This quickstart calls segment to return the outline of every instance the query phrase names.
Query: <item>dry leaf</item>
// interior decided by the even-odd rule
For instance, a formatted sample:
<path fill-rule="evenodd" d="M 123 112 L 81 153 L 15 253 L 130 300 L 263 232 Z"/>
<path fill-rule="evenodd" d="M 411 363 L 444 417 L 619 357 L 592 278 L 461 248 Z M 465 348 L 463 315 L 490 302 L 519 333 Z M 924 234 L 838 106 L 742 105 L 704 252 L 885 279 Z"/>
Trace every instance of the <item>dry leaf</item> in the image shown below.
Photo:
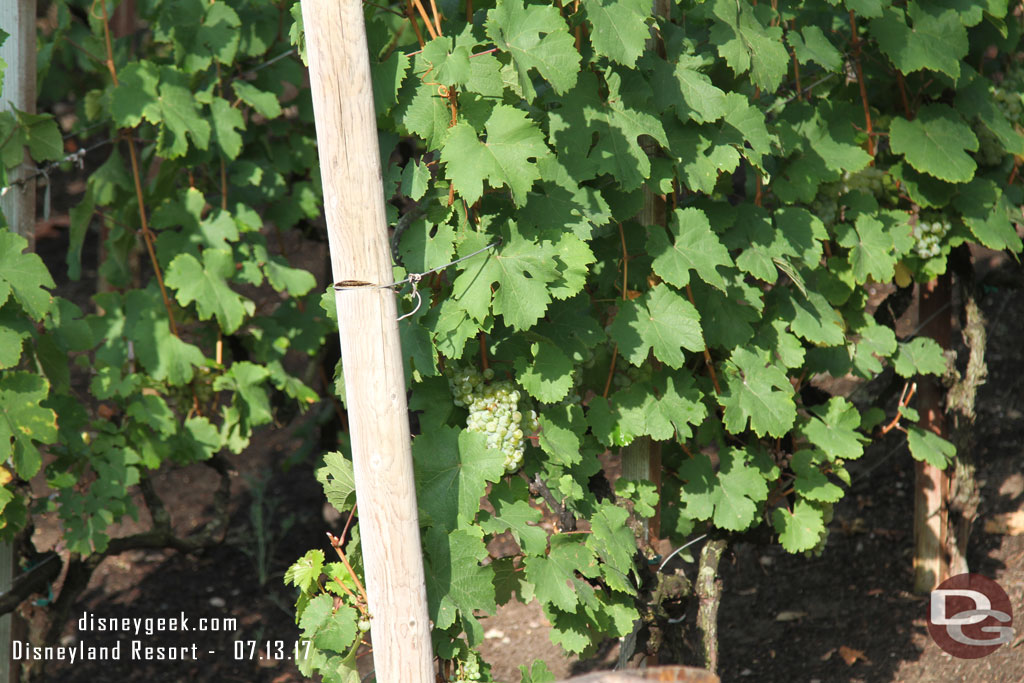
<path fill-rule="evenodd" d="M 829 660 L 834 653 L 836 652 L 836 648 L 831 648 L 820 657 L 820 661 L 824 662 Z"/>
<path fill-rule="evenodd" d="M 859 659 L 867 662 L 869 661 L 865 653 L 862 651 L 851 648 L 844 645 L 839 647 L 839 653 L 840 655 L 848 666 L 852 666 Z"/>
<path fill-rule="evenodd" d="M 991 518 L 986 520 L 984 528 L 987 533 L 1015 536 L 1024 534 L 1024 509 L 1013 512 L 995 515 Z"/>
<path fill-rule="evenodd" d="M 880 588 L 876 588 L 869 590 L 867 593 L 868 596 L 876 596 L 884 594 L 884 590 Z"/>
<path fill-rule="evenodd" d="M 778 613 L 775 620 L 779 622 L 786 622 L 798 620 L 808 616 L 808 613 L 803 611 L 787 610 Z"/>

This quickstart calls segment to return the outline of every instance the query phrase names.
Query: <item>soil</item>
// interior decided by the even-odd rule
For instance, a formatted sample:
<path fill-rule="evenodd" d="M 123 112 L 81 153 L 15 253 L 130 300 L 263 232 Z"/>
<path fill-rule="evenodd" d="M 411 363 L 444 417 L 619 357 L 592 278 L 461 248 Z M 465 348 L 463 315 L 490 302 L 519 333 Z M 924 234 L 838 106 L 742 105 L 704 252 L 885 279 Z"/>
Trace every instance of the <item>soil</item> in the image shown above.
<path fill-rule="evenodd" d="M 720 566 L 724 595 L 719 616 L 722 681 L 777 682 L 1024 682 L 1024 637 L 976 661 L 952 658 L 939 649 L 926 632 L 927 599 L 912 593 L 913 462 L 906 450 L 886 441 L 874 444 L 863 458 L 851 492 L 836 508 L 828 546 L 821 557 L 789 556 L 778 545 L 738 543 L 729 548 Z M 192 557 L 168 551 L 138 551 L 107 559 L 98 568 L 65 630 L 65 645 L 87 639 L 91 645 L 111 645 L 123 636 L 99 632 L 80 632 L 75 622 L 85 611 L 96 617 L 200 617 L 237 618 L 236 627 L 202 634 L 140 636 L 144 646 L 199 645 L 201 660 L 176 662 L 88 662 L 48 668 L 47 679 L 68 683 L 114 681 L 156 683 L 185 681 L 283 683 L 303 680 L 290 660 L 267 659 L 267 641 L 283 641 L 286 657 L 299 632 L 294 622 L 293 594 L 281 581 L 286 567 L 312 546 L 330 551 L 323 532 L 337 529 L 323 512 L 324 498 L 313 476 L 313 457 L 294 457 L 317 440 L 309 415 L 261 432 L 246 452 L 230 459 L 235 468 L 231 527 L 224 544 Z M 984 492 L 968 556 L 971 570 L 996 579 L 1009 594 L 1019 622 L 1024 618 L 1024 536 L 986 533 L 982 524 L 997 514 L 1024 509 L 1024 404 L 1020 388 L 1024 356 L 1024 299 L 1012 288 L 988 291 L 981 305 L 989 322 L 988 381 L 979 394 L 975 455 Z M 512 603 L 485 620 L 484 654 L 497 680 L 519 681 L 518 667 L 540 657 L 559 678 L 615 664 L 617 646 L 610 642 L 600 657 L 581 662 L 565 655 L 548 639 L 548 625 L 538 606 Z M 209 519 L 216 477 L 206 466 L 160 471 L 154 479 L 180 534 L 194 533 Z M 36 247 L 53 271 L 62 272 L 67 231 L 58 219 L 41 227 Z M 59 536 L 54 520 L 42 520 L 35 539 L 40 551 L 55 547 Z M 142 529 L 148 521 L 140 500 L 140 521 L 124 523 L 114 530 L 122 534 Z M 266 551 L 256 550 L 260 536 L 272 542 Z M 73 295 L 74 285 L 63 281 L 61 295 Z"/>

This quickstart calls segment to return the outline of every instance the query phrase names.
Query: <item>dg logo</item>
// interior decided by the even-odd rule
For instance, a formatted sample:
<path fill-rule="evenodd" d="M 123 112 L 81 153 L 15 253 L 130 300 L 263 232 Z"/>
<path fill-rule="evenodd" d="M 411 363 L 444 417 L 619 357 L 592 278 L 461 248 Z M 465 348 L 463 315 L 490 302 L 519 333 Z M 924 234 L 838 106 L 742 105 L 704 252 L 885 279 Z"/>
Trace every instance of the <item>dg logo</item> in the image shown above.
<path fill-rule="evenodd" d="M 928 628 L 930 635 L 943 650 L 958 658 L 973 659 L 982 657 L 992 653 L 1002 645 L 1012 641 L 1014 634 L 1012 609 L 1009 596 L 998 583 L 981 575 L 968 573 L 950 577 L 931 592 L 929 607 Z"/>

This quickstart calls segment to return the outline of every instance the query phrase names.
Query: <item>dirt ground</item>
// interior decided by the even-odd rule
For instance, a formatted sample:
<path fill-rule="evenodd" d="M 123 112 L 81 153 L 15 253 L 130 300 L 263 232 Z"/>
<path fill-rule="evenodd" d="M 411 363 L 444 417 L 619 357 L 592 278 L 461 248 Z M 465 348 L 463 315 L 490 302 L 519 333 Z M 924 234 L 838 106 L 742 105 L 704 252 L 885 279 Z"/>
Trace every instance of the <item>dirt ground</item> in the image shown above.
<path fill-rule="evenodd" d="M 983 488 L 980 517 L 974 529 L 969 552 L 970 569 L 996 579 L 1010 595 L 1018 620 L 1015 642 L 980 660 L 958 660 L 943 653 L 926 633 L 927 600 L 911 593 L 913 464 L 905 448 L 894 448 L 889 441 L 873 445 L 862 460 L 850 494 L 837 506 L 827 549 L 821 557 L 789 556 L 776 545 L 735 544 L 721 562 L 724 593 L 720 614 L 722 681 L 883 683 L 1024 682 L 1024 537 L 986 533 L 982 524 L 994 515 L 1024 508 L 1024 398 L 1021 386 L 1024 363 L 1024 299 L 1016 289 L 993 289 L 984 296 L 983 309 L 990 323 L 989 379 L 979 395 L 975 455 Z M 231 528 L 225 544 L 194 557 L 167 551 L 140 551 L 109 559 L 101 565 L 75 610 L 75 620 L 85 611 L 97 617 L 210 617 L 238 619 L 235 628 L 200 634 L 142 637 L 146 646 L 183 646 L 196 642 L 202 656 L 198 662 L 89 662 L 51 668 L 47 679 L 69 683 L 111 681 L 156 683 L 185 681 L 283 683 L 302 680 L 291 662 L 257 658 L 282 640 L 287 650 L 298 636 L 292 605 L 294 595 L 281 583 L 285 567 L 311 547 L 328 547 L 323 533 L 332 528 L 323 515 L 323 496 L 313 477 L 312 456 L 285 470 L 281 467 L 316 436 L 307 417 L 282 427 L 264 430 L 246 453 L 231 459 L 237 469 Z M 605 647 L 603 660 L 583 662 L 565 656 L 548 639 L 548 625 L 537 605 L 510 604 L 485 621 L 484 655 L 498 680 L 518 682 L 518 666 L 542 658 L 559 678 L 615 663 L 615 644 Z M 209 517 L 216 478 L 207 467 L 160 471 L 155 484 L 166 500 L 176 528 L 183 535 L 200 528 Z M 39 234 L 38 249 L 53 270 L 62 271 L 66 231 L 57 220 Z M 111 644 L 120 637 L 95 632 L 80 634 L 74 622 L 65 629 L 65 645 L 86 637 L 95 645 Z M 40 525 L 35 541 L 41 551 L 57 542 L 57 528 L 52 519 Z M 124 534 L 142 527 L 130 522 L 119 529 Z M 272 541 L 267 549 L 258 550 L 259 537 Z"/>

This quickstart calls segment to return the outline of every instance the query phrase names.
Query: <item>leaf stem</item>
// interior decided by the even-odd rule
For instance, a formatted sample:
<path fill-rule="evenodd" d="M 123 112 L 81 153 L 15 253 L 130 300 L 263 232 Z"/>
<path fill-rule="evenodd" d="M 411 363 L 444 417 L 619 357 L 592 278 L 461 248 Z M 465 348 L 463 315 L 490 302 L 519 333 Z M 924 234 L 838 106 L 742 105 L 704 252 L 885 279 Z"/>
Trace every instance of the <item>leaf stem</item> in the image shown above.
<path fill-rule="evenodd" d="M 860 59 L 861 49 L 861 44 L 858 35 L 854 11 L 850 9 L 849 14 L 851 30 L 852 55 L 858 82 L 865 115 L 865 125 L 867 136 L 867 150 L 872 159 L 875 155 L 875 145 L 872 132 L 872 123 L 870 111 L 870 107 Z"/>
<path fill-rule="evenodd" d="M 721 395 L 721 390 L 710 354 L 705 341 L 703 352 L 704 361 L 710 376 L 714 388 L 717 395 Z M 696 308 L 695 301 L 689 282 L 686 286 L 687 295 L 691 304 Z"/>
<path fill-rule="evenodd" d="M 421 49 L 424 47 L 425 43 L 421 32 L 419 28 L 411 2 L 406 7 L 406 14 L 413 28 L 417 38 L 417 40 Z"/>
<path fill-rule="evenodd" d="M 127 140 L 140 219 L 140 231 L 146 246 L 147 250 L 168 316 L 170 328 L 175 337 L 180 337 L 176 324 L 170 300 L 167 293 L 162 274 L 155 252 L 153 235 L 148 226 L 138 160 L 133 137 L 122 130 L 121 137 Z M 111 76 L 114 87 L 119 87 L 119 80 L 114 62 L 108 15 L 105 1 L 97 0 L 102 8 L 102 24 L 104 33 L 106 53 L 107 58 L 105 63 Z"/>

